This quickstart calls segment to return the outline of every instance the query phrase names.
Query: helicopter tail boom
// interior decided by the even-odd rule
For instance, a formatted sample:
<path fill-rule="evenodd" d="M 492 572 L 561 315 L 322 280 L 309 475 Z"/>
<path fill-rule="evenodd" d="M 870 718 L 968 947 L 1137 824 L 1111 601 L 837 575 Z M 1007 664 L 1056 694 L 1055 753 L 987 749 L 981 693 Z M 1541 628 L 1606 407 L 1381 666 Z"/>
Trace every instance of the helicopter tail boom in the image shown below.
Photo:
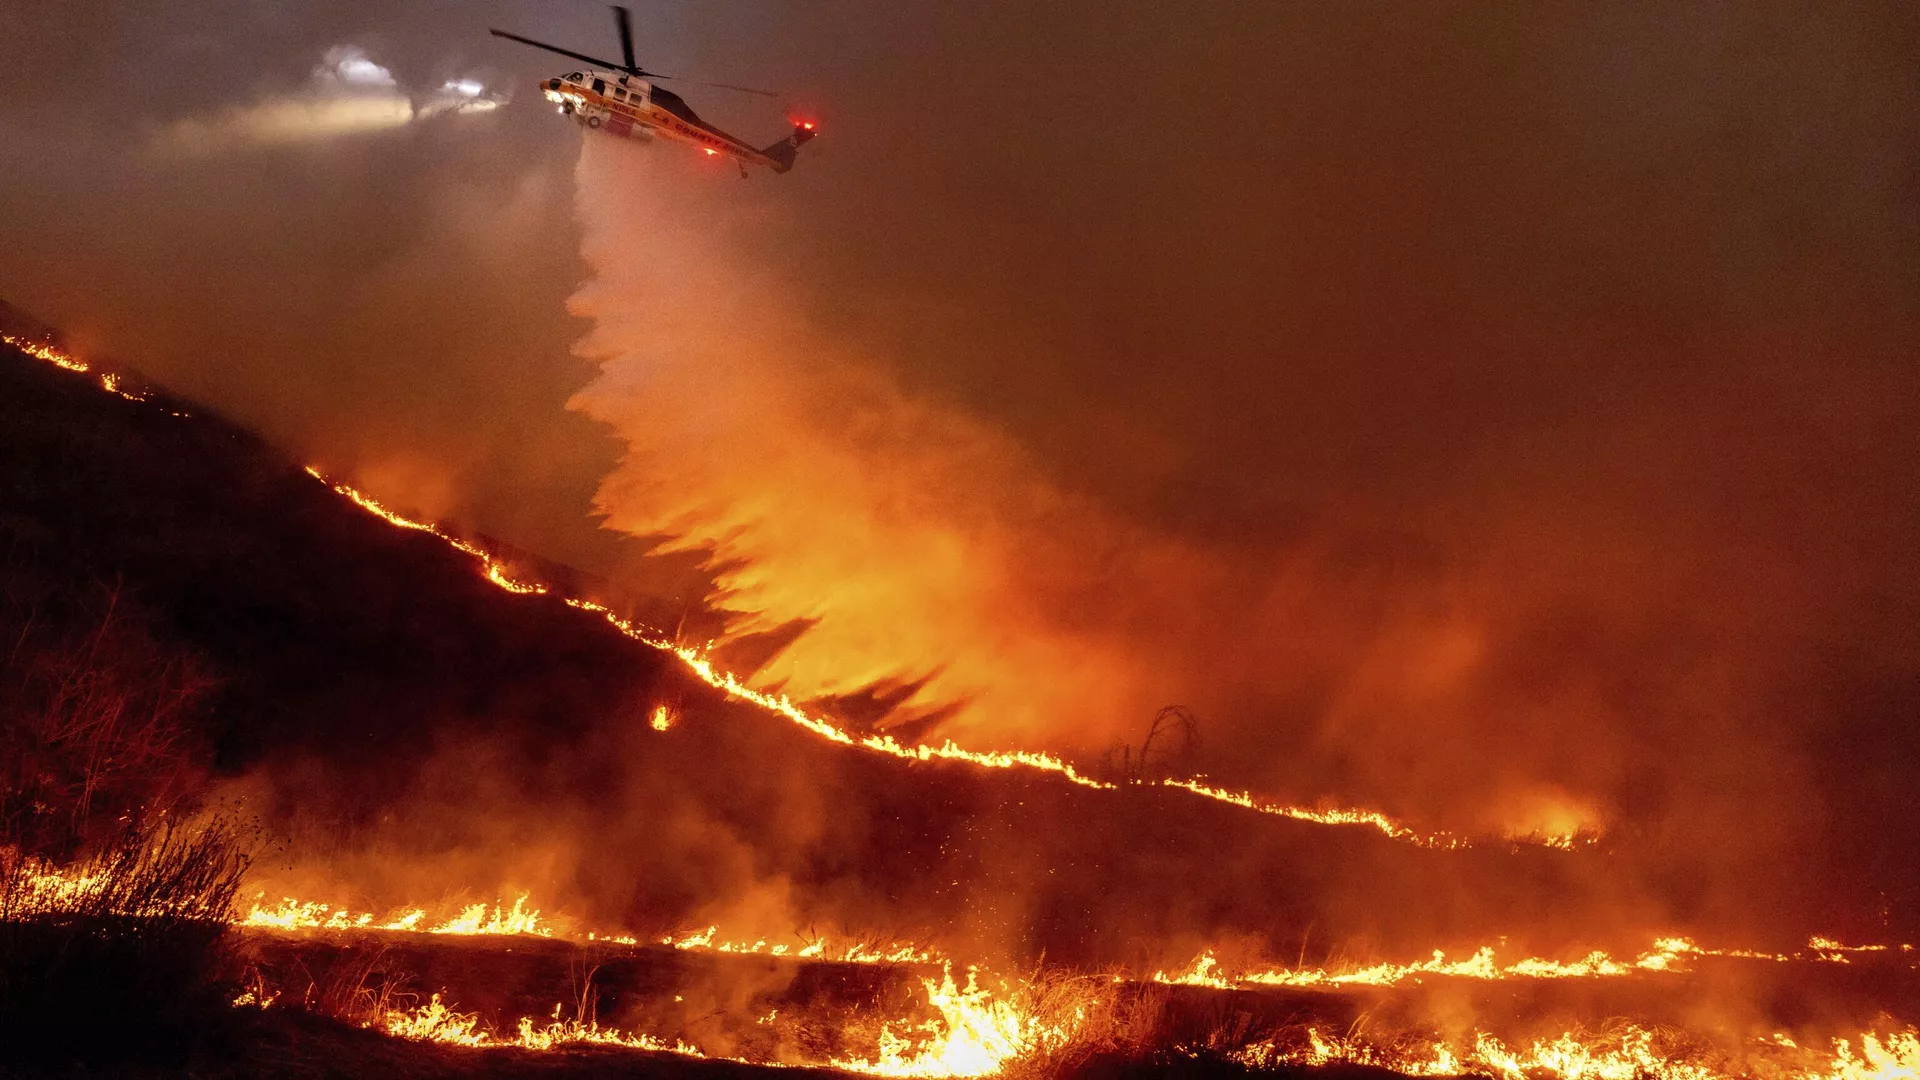
<path fill-rule="evenodd" d="M 787 137 L 759 151 L 759 153 L 771 161 L 776 172 L 784 173 L 793 167 L 799 147 L 816 136 L 815 124 L 809 123 L 800 123 L 795 126 L 793 132 Z"/>

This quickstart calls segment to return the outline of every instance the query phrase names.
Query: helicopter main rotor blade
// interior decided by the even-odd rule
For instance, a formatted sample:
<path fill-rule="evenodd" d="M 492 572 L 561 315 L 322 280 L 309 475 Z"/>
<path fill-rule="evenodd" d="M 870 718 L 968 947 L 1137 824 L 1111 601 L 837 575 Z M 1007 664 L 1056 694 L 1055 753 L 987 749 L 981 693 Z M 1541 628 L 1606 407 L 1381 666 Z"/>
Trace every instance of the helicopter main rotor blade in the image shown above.
<path fill-rule="evenodd" d="M 625 65 L 575 52 L 518 35 L 496 29 L 489 29 L 492 35 L 525 44 L 587 63 L 614 70 L 625 70 L 637 75 L 646 76 L 650 74 L 629 65 Z"/>
<path fill-rule="evenodd" d="M 702 81 L 667 75 L 650 75 L 651 78 L 658 80 L 672 80 L 699 86 L 725 89 L 749 94 L 778 99 L 784 96 L 781 92 L 753 88 L 736 85 Z"/>
<path fill-rule="evenodd" d="M 625 63 L 625 68 L 630 71 L 638 71 L 633 48 L 629 9 L 615 4 L 612 8 L 615 15 Z"/>

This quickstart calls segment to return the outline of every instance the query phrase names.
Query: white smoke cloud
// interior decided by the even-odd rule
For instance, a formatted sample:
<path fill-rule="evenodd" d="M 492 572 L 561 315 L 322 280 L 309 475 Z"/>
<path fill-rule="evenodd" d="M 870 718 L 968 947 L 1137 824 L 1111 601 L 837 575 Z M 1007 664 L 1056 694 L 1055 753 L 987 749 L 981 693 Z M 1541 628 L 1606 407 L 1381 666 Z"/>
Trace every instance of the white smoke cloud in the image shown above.
<path fill-rule="evenodd" d="M 184 118 L 165 128 L 155 140 L 158 150 L 181 154 L 204 154 L 245 148 L 286 145 L 394 129 L 435 117 L 490 112 L 507 99 L 473 78 L 452 79 L 418 96 L 408 94 L 390 69 L 370 59 L 360 47 L 350 44 L 331 47 L 299 93 L 271 96 L 209 116 Z"/>

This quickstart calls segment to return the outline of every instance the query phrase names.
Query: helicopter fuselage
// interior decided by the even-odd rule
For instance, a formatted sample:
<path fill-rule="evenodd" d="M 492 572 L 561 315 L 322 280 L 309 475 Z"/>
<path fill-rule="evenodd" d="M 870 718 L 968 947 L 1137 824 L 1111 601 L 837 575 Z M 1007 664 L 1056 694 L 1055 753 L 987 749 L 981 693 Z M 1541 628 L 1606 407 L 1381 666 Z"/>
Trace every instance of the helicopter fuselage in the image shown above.
<path fill-rule="evenodd" d="M 655 85 L 654 80 L 674 78 L 641 68 L 635 57 L 629 9 L 616 5 L 612 8 L 621 45 L 622 64 L 495 28 L 489 31 L 492 35 L 573 59 L 592 66 L 541 81 L 542 94 L 581 126 L 643 141 L 656 135 L 697 146 L 711 156 L 727 155 L 735 160 L 744 178 L 747 164 L 761 165 L 781 174 L 793 168 L 799 148 L 817 135 L 814 122 L 800 121 L 786 138 L 758 149 L 700 119 L 678 94 Z M 775 92 L 725 84 L 700 84 L 767 97 L 777 97 Z"/>
<path fill-rule="evenodd" d="M 615 72 L 590 69 L 544 80 L 540 85 L 545 97 L 582 126 L 620 136 L 649 141 L 655 135 L 697 145 L 711 155 L 726 154 L 744 162 L 787 171 L 780 161 L 699 119 L 675 94 L 655 87 L 648 80 Z"/>

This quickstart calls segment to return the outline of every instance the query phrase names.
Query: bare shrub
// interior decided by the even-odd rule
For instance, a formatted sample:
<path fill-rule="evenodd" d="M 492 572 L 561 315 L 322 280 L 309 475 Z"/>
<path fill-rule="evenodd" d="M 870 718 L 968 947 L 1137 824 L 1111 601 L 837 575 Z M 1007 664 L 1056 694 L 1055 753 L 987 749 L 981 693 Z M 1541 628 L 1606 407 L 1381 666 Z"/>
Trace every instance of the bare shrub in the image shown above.
<path fill-rule="evenodd" d="M 78 594 L 50 588 L 32 573 L 8 574 L 0 594 L 0 844 L 58 859 L 71 858 L 103 829 L 112 830 L 171 811 L 194 783 L 200 738 L 199 713 L 217 682 L 192 650 L 163 640 L 118 586 L 96 586 Z"/>
<path fill-rule="evenodd" d="M 166 820 L 152 826 L 130 828 L 91 855 L 60 868 L 16 848 L 0 851 L 0 1058 L 91 1058 L 182 1053 L 211 1018 L 227 1011 L 234 992 L 226 934 L 247 861 L 244 834 L 225 818 L 187 826 Z"/>

